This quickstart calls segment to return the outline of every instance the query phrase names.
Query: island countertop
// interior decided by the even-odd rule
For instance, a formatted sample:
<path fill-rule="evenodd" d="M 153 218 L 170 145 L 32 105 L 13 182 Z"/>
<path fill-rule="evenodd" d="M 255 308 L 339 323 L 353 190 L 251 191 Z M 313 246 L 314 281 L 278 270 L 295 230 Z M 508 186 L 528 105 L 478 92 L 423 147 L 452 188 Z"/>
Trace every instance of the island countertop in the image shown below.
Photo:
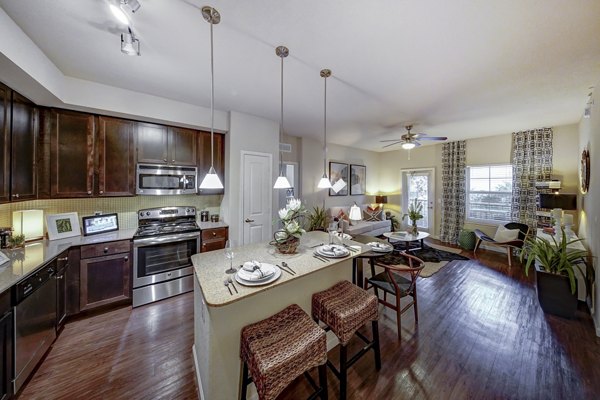
<path fill-rule="evenodd" d="M 345 240 L 344 243 L 358 250 L 350 253 L 347 257 L 329 259 L 326 263 L 313 257 L 314 246 L 323 243 L 328 243 L 328 234 L 324 232 L 307 232 L 302 238 L 296 254 L 287 255 L 278 253 L 274 246 L 265 243 L 261 243 L 243 246 L 234 249 L 234 255 L 233 265 L 238 269 L 240 265 L 247 261 L 256 260 L 260 262 L 278 265 L 283 261 L 287 262 L 297 275 L 292 275 L 282 270 L 281 276 L 272 283 L 260 286 L 243 286 L 235 281 L 235 285 L 239 293 L 230 294 L 223 282 L 228 277 L 234 278 L 233 275 L 229 275 L 224 272 L 229 266 L 229 261 L 225 258 L 223 250 L 197 254 L 192 257 L 196 278 L 207 305 L 211 307 L 219 307 L 227 305 L 257 294 L 331 266 L 369 251 L 369 247 L 361 243 Z"/>

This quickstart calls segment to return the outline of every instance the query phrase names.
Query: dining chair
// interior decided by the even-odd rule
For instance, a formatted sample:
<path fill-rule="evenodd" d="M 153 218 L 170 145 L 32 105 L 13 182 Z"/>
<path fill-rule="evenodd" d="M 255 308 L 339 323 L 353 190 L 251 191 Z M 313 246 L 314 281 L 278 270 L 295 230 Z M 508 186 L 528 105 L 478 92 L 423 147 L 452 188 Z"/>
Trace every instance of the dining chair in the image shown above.
<path fill-rule="evenodd" d="M 401 251 L 399 255 L 403 260 L 404 264 L 387 264 L 377 260 L 376 265 L 384 268 L 383 272 L 375 274 L 375 267 L 371 268 L 372 277 L 364 279 L 364 289 L 367 290 L 373 288 L 379 303 L 395 311 L 397 316 L 397 329 L 398 339 L 401 340 L 401 315 L 405 312 L 412 306 L 414 310 L 415 322 L 417 325 L 418 321 L 417 280 L 425 265 L 424 261 L 416 257 Z M 412 301 L 402 308 L 400 300 L 405 297 L 412 297 Z M 388 302 L 387 297 L 388 293 L 395 297 L 395 304 Z M 383 299 L 379 297 L 378 289 L 383 290 Z"/>

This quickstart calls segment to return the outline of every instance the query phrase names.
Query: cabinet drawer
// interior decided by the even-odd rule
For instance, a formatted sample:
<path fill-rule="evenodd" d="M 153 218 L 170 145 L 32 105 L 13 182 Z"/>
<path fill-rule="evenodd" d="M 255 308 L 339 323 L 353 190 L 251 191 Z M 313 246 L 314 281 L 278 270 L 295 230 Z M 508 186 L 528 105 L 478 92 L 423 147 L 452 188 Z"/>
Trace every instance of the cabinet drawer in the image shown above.
<path fill-rule="evenodd" d="M 83 259 L 114 254 L 120 253 L 124 253 L 129 252 L 131 246 L 130 241 L 126 240 L 111 242 L 90 245 L 86 245 L 81 247 L 81 258 Z"/>
<path fill-rule="evenodd" d="M 223 239 L 227 240 L 228 233 L 228 229 L 225 227 L 221 228 L 217 228 L 202 230 L 202 241 L 217 239 Z"/>
<path fill-rule="evenodd" d="M 221 238 L 219 239 L 203 241 L 201 247 L 201 252 L 206 252 L 216 250 L 224 249 L 225 247 L 226 242 L 226 238 Z"/>

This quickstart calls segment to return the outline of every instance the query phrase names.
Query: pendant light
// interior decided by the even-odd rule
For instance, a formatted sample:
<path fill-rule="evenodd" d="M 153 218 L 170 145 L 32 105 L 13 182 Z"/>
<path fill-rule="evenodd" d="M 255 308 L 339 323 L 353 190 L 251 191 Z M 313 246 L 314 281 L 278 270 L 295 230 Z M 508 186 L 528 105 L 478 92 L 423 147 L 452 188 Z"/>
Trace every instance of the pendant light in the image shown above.
<path fill-rule="evenodd" d="M 326 126 L 327 106 L 327 78 L 331 76 L 331 70 L 327 69 L 320 70 L 320 76 L 324 78 L 325 85 L 324 86 L 325 90 L 324 91 L 324 131 L 323 154 L 323 175 L 318 184 L 318 188 L 321 189 L 331 188 L 331 183 L 327 175 L 326 166 L 327 144 L 327 130 Z"/>
<path fill-rule="evenodd" d="M 284 46 L 278 46 L 276 49 L 276 55 L 281 58 L 281 97 L 280 118 L 279 143 L 283 142 L 283 70 L 284 58 L 289 55 L 289 49 Z M 282 152 L 280 147 L 279 152 L 279 166 L 280 172 L 278 178 L 277 178 L 273 187 L 275 189 L 288 189 L 292 187 L 284 173 L 282 158 Z"/>
<path fill-rule="evenodd" d="M 200 185 L 200 189 L 223 189 L 223 185 L 214 168 L 214 108 L 214 67 L 213 44 L 213 25 L 219 23 L 221 19 L 219 12 L 215 9 L 209 6 L 204 6 L 202 9 L 203 18 L 210 23 L 210 49 L 211 71 L 211 166 L 208 172 L 203 179 Z"/>

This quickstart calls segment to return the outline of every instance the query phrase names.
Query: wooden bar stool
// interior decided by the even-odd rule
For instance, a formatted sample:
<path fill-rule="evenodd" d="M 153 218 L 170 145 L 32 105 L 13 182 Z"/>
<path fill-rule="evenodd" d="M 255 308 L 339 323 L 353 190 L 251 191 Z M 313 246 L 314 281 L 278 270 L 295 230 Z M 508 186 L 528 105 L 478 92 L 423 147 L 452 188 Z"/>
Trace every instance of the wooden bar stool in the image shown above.
<path fill-rule="evenodd" d="M 315 391 L 310 399 L 318 398 L 327 400 L 326 360 L 327 362 L 326 334 L 298 305 L 293 304 L 269 318 L 244 327 L 241 333 L 241 345 L 240 356 L 243 362 L 243 370 L 241 398 L 246 399 L 247 385 L 254 380 L 260 400 L 274 400 L 289 384 L 303 373 Z M 319 385 L 318 387 L 307 371 L 318 366 Z"/>
<path fill-rule="evenodd" d="M 378 301 L 376 296 L 347 281 L 341 281 L 327 290 L 313 294 L 312 299 L 312 315 L 314 320 L 326 324 L 325 330 L 330 330 L 335 333 L 340 341 L 340 367 L 339 372 L 329 360 L 327 364 L 340 381 L 340 399 L 345 399 L 347 394 L 347 369 L 371 349 L 374 351 L 376 369 L 380 370 L 381 366 L 378 326 Z M 367 345 L 348 360 L 347 346 L 354 333 L 363 340 Z M 372 341 L 356 330 L 370 321 L 372 325 Z"/>

